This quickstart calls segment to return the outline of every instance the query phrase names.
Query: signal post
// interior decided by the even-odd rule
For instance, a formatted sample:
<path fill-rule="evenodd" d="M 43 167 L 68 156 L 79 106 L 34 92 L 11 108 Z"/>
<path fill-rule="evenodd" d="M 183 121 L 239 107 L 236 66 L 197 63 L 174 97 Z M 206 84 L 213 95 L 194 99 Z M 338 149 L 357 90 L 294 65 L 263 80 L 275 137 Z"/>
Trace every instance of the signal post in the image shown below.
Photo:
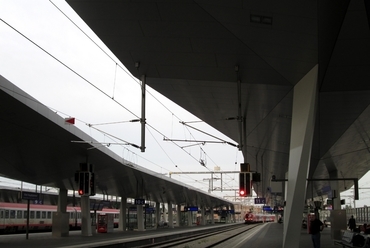
<path fill-rule="evenodd" d="M 90 211 L 90 200 L 89 195 L 95 195 L 95 177 L 93 168 L 93 164 L 84 163 L 80 163 L 80 170 L 76 172 L 75 176 L 75 180 L 78 186 L 78 193 L 81 197 L 81 236 L 92 236 L 92 231 Z"/>

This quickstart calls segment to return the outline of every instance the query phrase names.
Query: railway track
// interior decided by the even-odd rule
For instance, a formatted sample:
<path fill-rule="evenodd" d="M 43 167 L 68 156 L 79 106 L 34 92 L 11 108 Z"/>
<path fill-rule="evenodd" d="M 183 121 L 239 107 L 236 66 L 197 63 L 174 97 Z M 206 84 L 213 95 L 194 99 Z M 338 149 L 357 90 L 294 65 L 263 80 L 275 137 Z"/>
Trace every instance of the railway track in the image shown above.
<path fill-rule="evenodd" d="M 207 232 L 199 234 L 193 234 L 190 236 L 183 237 L 141 246 L 135 246 L 138 248 L 169 248 L 167 247 L 176 248 L 200 248 L 223 247 L 227 247 L 227 242 L 232 239 L 240 235 L 245 235 L 255 229 L 260 229 L 256 227 L 261 227 L 262 224 L 253 224 L 249 225 L 234 226 L 230 227 L 221 230 L 211 230 Z"/>

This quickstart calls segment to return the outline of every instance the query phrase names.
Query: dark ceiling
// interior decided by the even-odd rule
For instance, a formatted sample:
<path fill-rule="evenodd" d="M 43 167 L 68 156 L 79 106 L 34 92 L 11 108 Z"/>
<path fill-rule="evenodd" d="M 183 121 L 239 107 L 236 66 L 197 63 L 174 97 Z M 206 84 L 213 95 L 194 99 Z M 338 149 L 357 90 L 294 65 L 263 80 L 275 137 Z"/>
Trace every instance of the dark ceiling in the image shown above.
<path fill-rule="evenodd" d="M 309 177 L 328 178 L 330 173 L 337 170 L 339 176 L 344 178 L 361 177 L 370 169 L 369 143 L 370 127 L 369 109 L 370 97 L 370 53 L 369 4 L 363 0 L 344 0 L 326 1 L 289 0 L 285 1 L 265 0 L 254 1 L 248 0 L 166 0 L 131 1 L 87 0 L 66 0 L 71 6 L 134 76 L 139 78 L 144 74 L 148 85 L 234 140 L 240 142 L 239 118 L 246 118 L 247 146 L 244 150 L 245 161 L 250 163 L 253 170 L 261 173 L 263 181 L 257 188 L 260 194 L 264 194 L 272 174 L 283 179 L 288 168 L 293 91 L 294 85 L 318 63 L 319 69 L 319 95 Z M 315 194 L 329 183 L 315 182 Z M 353 182 L 341 182 L 341 191 Z M 241 99 L 241 113 L 238 112 L 238 91 Z M 138 61 L 140 66 L 134 67 Z"/>

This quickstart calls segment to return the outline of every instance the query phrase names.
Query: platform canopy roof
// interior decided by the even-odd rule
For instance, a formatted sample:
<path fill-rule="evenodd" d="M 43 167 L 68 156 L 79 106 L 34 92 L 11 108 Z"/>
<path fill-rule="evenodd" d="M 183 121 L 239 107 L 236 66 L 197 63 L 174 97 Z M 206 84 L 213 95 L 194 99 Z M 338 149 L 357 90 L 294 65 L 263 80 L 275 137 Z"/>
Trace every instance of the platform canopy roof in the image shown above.
<path fill-rule="evenodd" d="M 251 170 L 261 173 L 263 181 L 255 187 L 261 196 L 267 192 L 271 177 L 284 178 L 288 168 L 290 145 L 293 88 L 314 66 L 318 64 L 318 101 L 312 151 L 308 177 L 324 179 L 334 175 L 340 178 L 360 178 L 369 170 L 370 102 L 370 61 L 369 2 L 361 0 L 314 1 L 300 0 L 277 1 L 273 0 L 229 0 L 225 1 L 203 0 L 154 0 L 148 1 L 66 0 L 71 6 L 134 76 L 140 78 L 144 74 L 148 85 L 240 144 L 242 139 L 238 120 L 245 119 L 246 128 L 245 161 L 251 164 Z M 308 186 L 307 196 L 325 193 L 329 185 L 328 181 L 316 181 L 313 186 Z M 340 191 L 354 184 L 350 181 L 340 181 Z"/>
<path fill-rule="evenodd" d="M 216 196 L 211 195 L 196 188 L 147 169 L 131 162 L 125 160 L 104 146 L 99 145 L 98 142 L 73 125 L 66 124 L 66 120 L 0 75 L 0 175 L 6 177 L 40 185 L 55 187 L 78 191 L 78 184 L 75 180 L 75 173 L 79 168 L 79 164 L 86 161 L 94 166 L 94 170 L 96 186 L 96 193 L 124 197 L 150 200 L 156 202 L 209 207 L 225 207 L 234 208 L 233 203 Z M 91 143 L 81 142 L 77 141 L 91 141 Z"/>

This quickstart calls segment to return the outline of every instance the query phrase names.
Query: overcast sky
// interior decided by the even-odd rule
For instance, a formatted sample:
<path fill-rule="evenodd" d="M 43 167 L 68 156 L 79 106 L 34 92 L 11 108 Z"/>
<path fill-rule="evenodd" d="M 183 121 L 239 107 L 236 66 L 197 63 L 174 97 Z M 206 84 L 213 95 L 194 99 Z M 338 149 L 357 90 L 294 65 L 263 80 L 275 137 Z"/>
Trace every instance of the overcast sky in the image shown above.
<path fill-rule="evenodd" d="M 140 146 L 140 123 L 127 121 L 140 118 L 141 112 L 141 90 L 139 82 L 131 76 L 114 56 L 69 6 L 65 1 L 57 0 L 50 1 L 42 0 L 0 0 L 0 74 L 29 94 L 64 117 L 75 117 L 77 127 L 101 142 L 122 143 L 123 140 Z M 222 171 L 235 171 L 240 169 L 239 164 L 244 161 L 241 154 L 236 148 L 229 145 L 209 143 L 182 148 L 195 143 L 191 143 L 163 141 L 163 138 L 186 140 L 194 139 L 201 140 L 215 140 L 210 137 L 181 125 L 179 121 L 194 121 L 198 119 L 147 86 L 146 118 L 149 125 L 146 130 L 146 150 L 144 154 L 132 146 L 112 145 L 108 147 L 125 159 L 159 173 L 211 171 L 218 165 Z M 184 175 L 172 177 L 207 191 L 210 175 Z M 195 127 L 213 135 L 231 142 L 236 143 L 202 122 L 191 124 Z M 223 175 L 225 188 L 237 188 L 237 174 Z M 234 192 L 225 192 L 216 194 L 220 196 L 226 195 L 234 196 Z M 221 186 L 219 179 L 213 183 L 215 187 Z M 200 165 L 199 160 L 204 161 L 206 167 Z M 103 131 L 111 135 L 106 135 L 96 129 Z"/>
<path fill-rule="evenodd" d="M 64 0 L 0 0 L 0 74 L 29 94 L 64 117 L 76 117 L 76 126 L 100 142 L 122 143 L 123 140 L 140 146 L 140 124 L 129 120 L 140 118 L 141 108 L 141 95 L 139 82 L 130 75 L 119 61 L 69 6 Z M 162 173 L 177 172 L 198 172 L 213 171 L 217 165 L 223 171 L 236 171 L 240 169 L 239 164 L 244 161 L 241 153 L 234 147 L 223 144 L 209 144 L 180 148 L 194 144 L 190 143 L 163 141 L 164 137 L 171 139 L 182 139 L 213 140 L 208 136 L 184 126 L 178 121 L 196 121 L 196 118 L 147 86 L 146 118 L 149 125 L 146 130 L 146 150 L 144 154 L 132 146 L 110 145 L 109 148 L 125 159 L 157 172 Z M 210 175 L 184 175 L 173 177 L 207 192 Z M 223 175 L 224 182 L 223 187 L 227 189 L 238 189 L 238 174 Z M 191 125 L 220 138 L 236 143 L 200 121 Z M 370 205 L 370 189 L 361 189 L 361 200 L 356 202 L 356 206 Z M 363 188 L 369 187 L 370 176 L 366 175 L 358 184 Z M 217 196 L 234 196 L 234 191 L 214 192 Z M 351 199 L 353 192 L 343 192 L 348 203 Z M 220 180 L 214 181 L 214 187 L 220 187 Z M 201 166 L 199 160 L 204 161 L 206 167 Z M 102 130 L 111 135 L 106 135 L 96 129 Z"/>

